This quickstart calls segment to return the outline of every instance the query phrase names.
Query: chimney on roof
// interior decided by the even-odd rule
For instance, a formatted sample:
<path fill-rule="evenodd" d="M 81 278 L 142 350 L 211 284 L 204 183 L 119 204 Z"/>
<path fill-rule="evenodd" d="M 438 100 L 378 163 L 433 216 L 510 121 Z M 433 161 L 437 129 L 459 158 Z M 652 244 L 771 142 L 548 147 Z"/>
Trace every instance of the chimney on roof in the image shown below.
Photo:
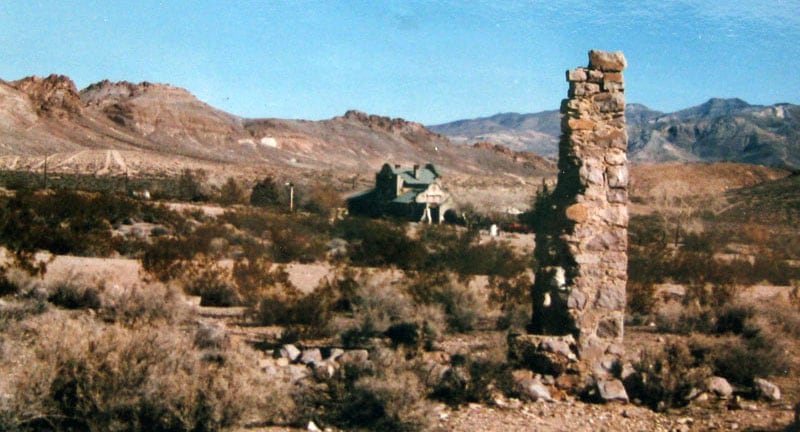
<path fill-rule="evenodd" d="M 414 178 L 418 178 L 419 165 L 418 164 L 414 164 L 413 167 L 413 174 Z"/>

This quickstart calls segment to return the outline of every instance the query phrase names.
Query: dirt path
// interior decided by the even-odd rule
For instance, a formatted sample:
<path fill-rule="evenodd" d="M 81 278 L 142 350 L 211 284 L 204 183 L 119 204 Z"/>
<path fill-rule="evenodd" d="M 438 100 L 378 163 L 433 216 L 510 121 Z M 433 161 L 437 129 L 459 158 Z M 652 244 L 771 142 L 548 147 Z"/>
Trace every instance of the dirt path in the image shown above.
<path fill-rule="evenodd" d="M 112 151 L 108 149 L 105 153 L 105 159 L 104 164 L 102 168 L 95 173 L 98 175 L 105 175 L 109 173 L 110 172 L 110 168 L 112 157 Z"/>
<path fill-rule="evenodd" d="M 119 167 L 123 172 L 127 170 L 127 166 L 121 154 L 118 150 L 111 150 L 110 152 L 112 157 L 114 161 Z"/>

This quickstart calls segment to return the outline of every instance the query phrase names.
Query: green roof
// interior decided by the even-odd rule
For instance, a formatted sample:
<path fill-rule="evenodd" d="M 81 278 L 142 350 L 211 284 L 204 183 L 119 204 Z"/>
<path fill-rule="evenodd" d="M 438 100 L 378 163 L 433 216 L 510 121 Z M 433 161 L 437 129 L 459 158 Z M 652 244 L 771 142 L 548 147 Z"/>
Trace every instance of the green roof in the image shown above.
<path fill-rule="evenodd" d="M 419 193 L 418 191 L 409 191 L 404 194 L 399 196 L 393 200 L 392 201 L 392 202 L 405 204 L 414 203 Z"/>

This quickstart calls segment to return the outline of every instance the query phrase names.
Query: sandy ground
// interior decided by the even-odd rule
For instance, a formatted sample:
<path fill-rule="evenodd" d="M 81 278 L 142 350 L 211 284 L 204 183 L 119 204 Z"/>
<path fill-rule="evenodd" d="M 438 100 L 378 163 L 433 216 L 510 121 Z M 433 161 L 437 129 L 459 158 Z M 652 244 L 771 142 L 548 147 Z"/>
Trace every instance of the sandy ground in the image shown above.
<path fill-rule="evenodd" d="M 48 282 L 63 280 L 67 278 L 92 284 L 101 283 L 107 285 L 129 285 L 146 281 L 146 275 L 137 260 L 122 258 L 101 258 L 66 256 L 59 256 L 48 263 L 47 270 L 44 280 Z M 306 264 L 293 263 L 285 266 L 291 282 L 304 292 L 310 292 L 319 285 L 323 279 L 333 274 L 333 268 L 327 264 L 318 263 Z"/>

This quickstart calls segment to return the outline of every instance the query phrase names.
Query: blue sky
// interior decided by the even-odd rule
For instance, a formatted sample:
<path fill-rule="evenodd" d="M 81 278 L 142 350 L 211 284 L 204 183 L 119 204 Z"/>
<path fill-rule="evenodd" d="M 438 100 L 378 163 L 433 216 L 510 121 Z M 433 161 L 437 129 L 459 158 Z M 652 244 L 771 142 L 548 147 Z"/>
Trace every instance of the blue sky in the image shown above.
<path fill-rule="evenodd" d="M 623 50 L 630 65 L 625 75 L 628 101 L 642 103 L 656 110 L 671 111 L 696 105 L 712 97 L 739 97 L 753 104 L 800 103 L 800 0 L 674 1 L 663 0 L 573 1 L 304 1 L 72 1 L 0 0 L 0 78 L 8 80 L 59 73 L 71 77 L 80 89 L 101 79 L 160 82 L 186 88 L 208 104 L 244 117 L 326 119 L 353 109 L 432 124 L 505 112 L 535 112 L 557 108 L 567 92 L 564 71 L 587 63 L 588 49 Z"/>

